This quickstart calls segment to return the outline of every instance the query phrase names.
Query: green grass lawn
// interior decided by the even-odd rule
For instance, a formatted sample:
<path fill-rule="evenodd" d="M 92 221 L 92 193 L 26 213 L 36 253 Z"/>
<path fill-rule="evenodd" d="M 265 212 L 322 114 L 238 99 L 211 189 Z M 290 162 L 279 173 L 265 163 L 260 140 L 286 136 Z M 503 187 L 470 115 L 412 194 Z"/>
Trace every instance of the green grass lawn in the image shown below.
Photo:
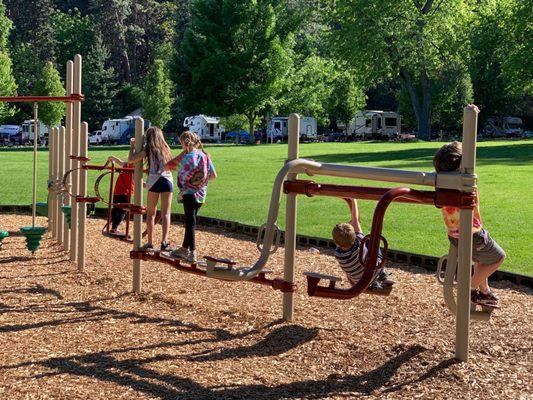
<path fill-rule="evenodd" d="M 477 172 L 479 177 L 480 211 L 486 227 L 509 255 L 503 268 L 533 276 L 533 263 L 528 257 L 533 209 L 532 195 L 533 151 L 533 140 L 484 142 L 479 143 Z M 266 219 L 273 181 L 286 156 L 287 146 L 281 144 L 262 146 L 213 146 L 209 148 L 220 178 L 210 184 L 207 202 L 201 211 L 202 215 L 237 221 L 260 226 Z M 301 144 L 300 156 L 324 162 L 430 171 L 432 156 L 441 143 L 381 143 L 360 142 L 356 143 L 323 143 Z M 391 248 L 439 256 L 447 251 L 446 234 L 439 210 L 433 207 L 402 204 L 392 204 L 386 218 L 383 230 Z M 31 198 L 32 152 L 28 151 L 0 151 L 3 170 L 0 180 L 0 204 L 30 204 Z M 341 200 L 329 198 L 308 198 L 299 196 L 298 233 L 328 238 L 333 224 L 348 219 L 348 209 Z M 91 163 L 102 163 L 109 154 L 126 157 L 127 147 L 101 147 L 90 149 Z M 45 201 L 48 152 L 44 150 L 39 152 L 39 177 L 38 200 Z M 360 201 L 363 226 L 368 230 L 376 202 Z M 378 186 L 389 186 L 393 185 L 324 177 L 314 177 L 319 182 L 362 184 Z M 89 194 L 98 172 L 89 172 Z M 182 212 L 182 205 L 175 203 L 172 210 Z M 284 206 L 278 221 L 284 225 Z"/>

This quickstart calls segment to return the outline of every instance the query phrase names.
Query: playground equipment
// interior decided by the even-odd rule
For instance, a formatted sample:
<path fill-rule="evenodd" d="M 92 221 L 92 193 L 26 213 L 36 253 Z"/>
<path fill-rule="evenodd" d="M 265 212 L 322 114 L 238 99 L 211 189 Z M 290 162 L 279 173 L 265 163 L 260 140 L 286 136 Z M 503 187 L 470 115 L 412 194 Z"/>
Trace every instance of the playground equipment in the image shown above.
<path fill-rule="evenodd" d="M 206 257 L 206 263 L 188 264 L 157 251 L 141 252 L 141 220 L 143 211 L 141 182 L 142 168 L 139 162 L 135 168 L 134 180 L 137 188 L 134 198 L 134 205 L 130 209 L 134 216 L 134 232 L 133 249 L 130 253 L 133 263 L 133 290 L 138 294 L 141 290 L 141 269 L 143 259 L 167 263 L 180 270 L 195 274 L 228 281 L 249 281 L 268 285 L 283 292 L 283 319 L 292 321 L 294 312 L 296 225 L 297 195 L 316 196 L 327 196 L 368 200 L 377 200 L 370 234 L 363 239 L 363 246 L 368 242 L 368 256 L 364 262 L 365 270 L 361 279 L 350 288 L 334 287 L 340 278 L 309 272 L 305 273 L 308 283 L 308 294 L 312 296 L 339 299 L 351 299 L 366 291 L 375 273 L 381 242 L 383 258 L 386 258 L 387 242 L 382 236 L 383 222 L 387 209 L 392 202 L 401 202 L 425 205 L 456 207 L 460 209 L 460 233 L 458 253 L 450 249 L 444 282 L 444 293 L 447 306 L 456 316 L 456 358 L 465 362 L 468 357 L 469 325 L 471 317 L 475 319 L 488 319 L 490 312 L 470 310 L 470 284 L 473 210 L 477 200 L 474 192 L 476 187 L 475 162 L 477 119 L 478 109 L 472 105 L 464 108 L 463 143 L 463 156 L 459 173 L 418 172 L 385 168 L 367 167 L 320 163 L 298 157 L 299 116 L 293 113 L 289 119 L 289 148 L 287 162 L 277 175 L 273 188 L 267 221 L 258 234 L 259 257 L 253 266 L 243 267 L 230 260 Z M 433 191 L 412 189 L 407 187 L 386 188 L 322 184 L 296 178 L 301 172 L 310 176 L 319 175 L 410 184 L 434 187 Z M 280 233 L 276 224 L 282 193 L 286 195 L 286 207 L 284 271 L 283 278 L 267 279 L 265 267 L 270 255 L 276 251 Z M 136 125 L 136 150 L 140 152 L 143 141 L 143 120 L 138 118 Z M 455 275 L 458 281 L 456 300 L 453 290 L 453 282 Z M 319 283 L 324 280 L 329 281 L 325 286 Z"/>
<path fill-rule="evenodd" d="M 33 135 L 34 146 L 33 169 L 32 226 L 21 228 L 21 233 L 26 237 L 28 249 L 34 253 L 38 248 L 42 236 L 47 229 L 52 231 L 52 235 L 58 242 L 63 243 L 65 250 L 70 250 L 70 260 L 77 260 L 79 253 L 78 267 L 84 263 L 85 249 L 85 208 L 75 204 L 71 213 L 71 227 L 70 232 L 66 220 L 61 211 L 63 206 L 67 207 L 72 205 L 69 198 L 64 196 L 58 188 L 58 180 L 70 166 L 70 154 L 74 153 L 86 158 L 87 146 L 87 123 L 81 123 L 81 103 L 84 99 L 81 89 L 82 69 L 82 59 L 80 55 L 76 55 L 73 61 L 67 61 L 66 96 L 24 96 L 0 97 L 0 101 L 7 102 L 29 102 L 34 104 Z M 38 103 L 42 102 L 62 102 L 66 104 L 66 127 L 52 128 L 49 137 L 48 202 L 39 204 L 36 201 L 36 189 L 37 173 L 36 169 L 37 153 L 37 145 L 39 134 Z M 73 174 L 72 181 L 73 187 L 76 192 L 85 190 L 85 173 Z M 35 226 L 35 219 L 38 207 L 47 212 L 48 218 L 48 228 Z"/>
<path fill-rule="evenodd" d="M 5 238 L 9 237 L 9 233 L 6 231 L 0 231 L 0 250 L 2 249 L 3 241 Z"/>

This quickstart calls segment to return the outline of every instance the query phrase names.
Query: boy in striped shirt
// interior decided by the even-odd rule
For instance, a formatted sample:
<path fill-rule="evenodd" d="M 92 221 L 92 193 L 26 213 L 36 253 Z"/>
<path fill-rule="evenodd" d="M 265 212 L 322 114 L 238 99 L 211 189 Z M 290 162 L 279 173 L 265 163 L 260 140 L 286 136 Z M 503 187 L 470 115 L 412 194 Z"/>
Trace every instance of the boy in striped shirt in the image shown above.
<path fill-rule="evenodd" d="M 362 231 L 357 204 L 355 199 L 349 199 L 351 214 L 351 219 L 350 223 L 343 223 L 335 225 L 332 232 L 332 236 L 334 241 L 337 246 L 334 255 L 342 269 L 346 274 L 349 282 L 354 285 L 360 280 L 364 272 L 364 265 L 360 261 L 360 252 L 363 251 L 362 261 L 365 262 L 368 255 L 368 250 L 366 246 L 361 246 L 361 242 L 365 236 Z M 378 268 L 375 273 L 370 288 L 376 290 L 382 289 L 385 286 L 389 286 L 394 283 L 387 279 L 387 275 L 383 268 Z M 381 250 L 378 256 L 377 265 L 382 262 Z"/>

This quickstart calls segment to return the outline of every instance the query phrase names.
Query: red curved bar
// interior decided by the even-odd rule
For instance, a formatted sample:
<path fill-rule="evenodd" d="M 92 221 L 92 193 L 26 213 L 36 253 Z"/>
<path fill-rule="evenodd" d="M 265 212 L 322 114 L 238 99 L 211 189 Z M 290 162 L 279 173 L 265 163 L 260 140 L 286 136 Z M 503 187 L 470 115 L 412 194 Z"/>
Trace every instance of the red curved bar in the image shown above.
<path fill-rule="evenodd" d="M 98 197 L 90 197 L 76 196 L 75 200 L 76 200 L 77 203 L 90 203 L 94 204 L 100 201 L 100 198 Z"/>
<path fill-rule="evenodd" d="M 69 96 L 0 96 L 0 102 L 38 102 L 64 102 L 68 103 L 73 102 L 80 102 L 85 100 L 85 96 L 82 94 L 73 94 Z"/>
<path fill-rule="evenodd" d="M 74 160 L 80 161 L 82 162 L 86 162 L 90 161 L 90 158 L 81 156 L 77 156 L 71 155 L 70 154 L 69 159 Z"/>
<path fill-rule="evenodd" d="M 346 289 L 325 287 L 317 285 L 313 287 L 314 290 L 308 287 L 308 294 L 311 296 L 341 299 L 350 299 L 359 295 L 367 289 L 371 282 L 377 268 L 376 264 L 378 256 L 384 217 L 386 211 L 389 205 L 396 199 L 400 197 L 413 195 L 412 190 L 408 188 L 401 187 L 388 190 L 377 203 L 373 218 L 370 236 L 370 240 L 367 258 L 365 265 L 365 269 L 361 278 L 356 284 L 350 288 Z M 418 196 L 415 192 L 414 196 Z"/>

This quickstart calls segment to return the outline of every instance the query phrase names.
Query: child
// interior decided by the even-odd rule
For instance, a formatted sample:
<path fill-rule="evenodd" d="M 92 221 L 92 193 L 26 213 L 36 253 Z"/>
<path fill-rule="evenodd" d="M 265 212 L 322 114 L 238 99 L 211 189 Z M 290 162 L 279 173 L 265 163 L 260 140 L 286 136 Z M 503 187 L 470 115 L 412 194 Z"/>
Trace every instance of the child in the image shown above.
<path fill-rule="evenodd" d="M 498 307 L 499 297 L 491 291 L 488 282 L 488 277 L 499 268 L 506 256 L 504 250 L 490 237 L 489 232 L 484 229 L 477 204 L 474 210 L 473 227 L 473 242 L 472 257 L 475 263 L 474 272 L 471 279 L 471 286 L 472 290 L 471 299 L 473 303 L 494 307 Z M 460 142 L 455 141 L 441 147 L 434 156 L 433 163 L 436 173 L 445 172 L 459 171 L 462 157 L 462 146 Z M 448 238 L 452 246 L 458 247 L 459 229 L 459 208 L 453 207 L 444 207 L 441 209 L 448 232 Z"/>
<path fill-rule="evenodd" d="M 364 237 L 360 223 L 357 202 L 353 199 L 346 199 L 349 203 L 351 214 L 351 222 L 338 224 L 333 228 L 332 235 L 334 241 L 337 247 L 334 253 L 334 255 L 343 271 L 345 272 L 349 282 L 354 285 L 360 280 L 363 275 L 365 269 L 363 264 L 359 261 L 360 257 L 360 252 L 363 251 L 363 261 L 366 261 L 368 254 L 368 250 L 366 246 L 361 246 L 361 242 Z M 387 279 L 387 275 L 383 268 L 378 268 L 375 273 L 370 286 L 373 290 L 379 290 L 386 286 L 391 286 L 394 282 Z M 382 263 L 382 257 L 380 252 L 377 260 L 377 264 Z"/>
<path fill-rule="evenodd" d="M 165 170 L 165 166 L 171 158 L 171 152 L 169 147 L 165 140 L 162 130 L 156 126 L 152 126 L 146 130 L 146 143 L 140 152 L 135 152 L 135 139 L 131 138 L 131 148 L 127 163 L 135 163 L 145 161 L 148 168 L 148 177 L 146 182 L 147 194 L 147 214 L 146 218 L 148 241 L 142 248 L 142 251 L 153 250 L 153 229 L 157 205 L 160 197 L 161 199 L 161 214 L 162 232 L 161 251 L 166 251 L 170 250 L 170 244 L 168 241 L 168 235 L 170 223 L 170 211 L 173 189 L 173 180 L 171 172 Z"/>
<path fill-rule="evenodd" d="M 127 172 L 119 172 L 119 175 L 116 181 L 114 190 L 113 201 L 114 204 L 126 203 L 130 203 L 131 197 L 133 194 L 134 188 L 133 173 Z M 126 212 L 120 208 L 113 206 L 111 213 L 112 221 L 112 225 L 110 231 L 113 234 L 118 234 L 118 227 L 123 221 L 126 215 Z M 118 158 L 110 155 L 107 160 L 109 162 L 113 162 L 123 168 L 133 168 L 133 165 L 124 162 Z"/>
<path fill-rule="evenodd" d="M 217 176 L 214 166 L 209 156 L 204 150 L 198 135 L 189 131 L 184 131 L 180 137 L 180 143 L 183 149 L 182 153 L 167 164 L 167 169 L 173 169 L 178 168 L 178 176 L 179 200 L 183 203 L 185 218 L 185 233 L 182 247 L 174 251 L 172 255 L 186 259 L 189 263 L 195 263 L 197 260 L 197 255 L 195 243 L 195 234 L 196 218 L 198 211 L 206 199 L 207 187 L 208 181 L 216 178 Z"/>

